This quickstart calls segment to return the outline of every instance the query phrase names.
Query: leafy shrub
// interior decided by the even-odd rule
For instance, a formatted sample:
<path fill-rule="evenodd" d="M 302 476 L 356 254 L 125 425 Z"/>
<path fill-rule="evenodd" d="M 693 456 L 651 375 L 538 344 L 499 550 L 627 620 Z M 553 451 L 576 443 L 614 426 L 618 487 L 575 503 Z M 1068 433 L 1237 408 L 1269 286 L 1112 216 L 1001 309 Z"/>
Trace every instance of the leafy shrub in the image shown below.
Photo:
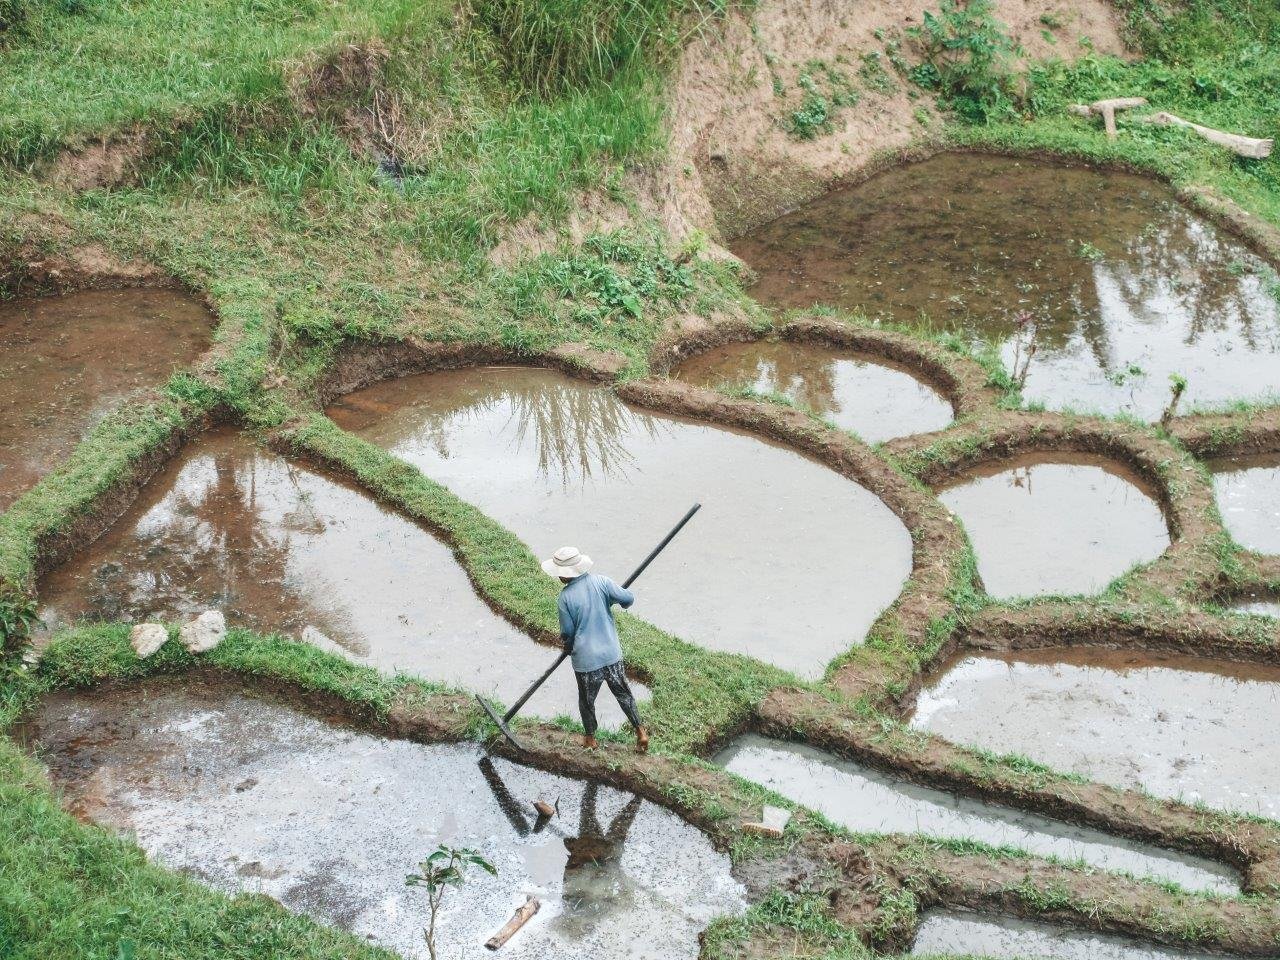
<path fill-rule="evenodd" d="M 20 661 L 29 646 L 31 629 L 39 622 L 35 600 L 26 596 L 10 596 L 0 595 L 0 658 L 9 658 Z"/>
<path fill-rule="evenodd" d="M 1019 100 L 1013 62 L 1016 46 L 994 16 L 992 0 L 943 0 L 938 13 L 925 12 L 922 25 L 907 31 L 919 46 L 924 61 L 911 71 L 911 79 L 924 88 L 937 91 L 941 96 L 943 106 L 953 110 L 966 120 L 983 123 L 1009 116 L 1015 112 Z"/>

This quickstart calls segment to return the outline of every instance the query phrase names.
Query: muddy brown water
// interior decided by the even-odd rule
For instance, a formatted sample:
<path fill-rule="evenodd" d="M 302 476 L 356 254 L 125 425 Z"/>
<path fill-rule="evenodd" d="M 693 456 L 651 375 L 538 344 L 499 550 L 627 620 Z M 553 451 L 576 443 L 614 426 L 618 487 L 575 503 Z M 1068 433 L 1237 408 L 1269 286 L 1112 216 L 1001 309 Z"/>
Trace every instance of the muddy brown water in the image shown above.
<path fill-rule="evenodd" d="M 1271 554 L 1280 554 L 1280 455 L 1270 454 L 1261 456 L 1224 459 L 1210 463 L 1218 506 L 1226 527 L 1234 539 L 1248 549 Z"/>
<path fill-rule="evenodd" d="M 938 393 L 899 365 L 813 344 L 791 342 L 759 341 L 725 345 L 687 359 L 672 375 L 686 382 L 713 388 L 753 389 L 759 393 L 780 393 L 870 443 L 879 443 L 896 437 L 942 429 L 954 419 L 951 405 Z"/>
<path fill-rule="evenodd" d="M 1157 503 L 1142 489 L 1139 477 L 1111 461 L 1087 455 L 1057 455 L 1052 462 L 1033 456 L 1000 463 L 975 472 L 938 494 L 945 506 L 960 518 L 976 552 L 979 573 L 989 594 L 1000 599 L 1034 595 L 1095 593 L 1134 565 L 1157 558 L 1169 544 L 1167 524 Z"/>
<path fill-rule="evenodd" d="M 1021 338 L 1016 319 L 1025 313 L 1034 320 L 1036 349 L 1024 390 L 1026 398 L 1060 408 L 1131 413 L 1156 420 L 1170 396 L 1169 374 L 1179 373 L 1189 380 L 1183 404 L 1208 404 L 1280 394 L 1280 307 L 1271 289 L 1273 272 L 1244 246 L 1181 206 L 1166 187 L 1141 177 L 990 156 L 944 154 L 925 162 L 895 168 L 853 188 L 833 192 L 767 225 L 734 245 L 733 250 L 760 274 L 752 293 L 763 303 L 784 309 L 829 304 L 911 324 L 924 324 L 999 343 L 1006 363 L 1011 366 Z"/>
<path fill-rule="evenodd" d="M 231 625 L 285 633 L 386 672 L 402 670 L 511 702 L 555 659 L 556 649 L 537 644 L 483 604 L 449 549 L 422 528 L 373 502 L 367 495 L 253 445 L 245 436 L 223 427 L 194 441 L 146 487 L 133 507 L 106 535 L 41 581 L 39 590 L 46 635 L 80 620 L 179 621 L 211 606 L 224 610 Z M 545 684 L 524 709 L 537 716 L 577 715 L 575 686 L 568 670 Z M 602 725 L 620 727 L 624 718 L 610 695 L 604 692 L 598 702 Z M 636 683 L 636 695 L 647 698 L 647 691 Z"/>
<path fill-rule="evenodd" d="M 910 955 L 915 957 L 974 956 L 1020 960 L 1027 958 L 1046 958 L 1050 960 L 1210 960 L 1223 958 L 1221 954 L 1192 953 L 1119 937 L 1076 930 L 1010 917 L 955 911 L 933 910 L 926 913 L 916 936 Z"/>
<path fill-rule="evenodd" d="M 1068 861 L 1082 860 L 1091 866 L 1179 883 L 1187 889 L 1239 893 L 1239 875 L 1224 865 L 1172 851 L 1166 851 L 1094 830 L 920 786 L 805 745 L 771 740 L 754 734 L 738 738 L 713 759 L 730 771 L 819 812 L 856 833 L 921 833 L 938 837 L 975 840 L 994 846 L 1012 847 Z"/>
<path fill-rule="evenodd" d="M 611 390 L 538 369 L 490 367 L 423 375 L 385 382 L 347 396 L 328 411 L 337 423 L 412 463 L 524 539 L 537 555 L 544 558 L 563 545 L 575 545 L 594 559 L 597 571 L 621 581 L 694 501 L 704 508 L 638 582 L 634 613 L 693 643 L 757 657 L 810 678 L 820 676 L 828 661 L 862 639 L 877 615 L 895 599 L 911 568 L 911 541 L 903 523 L 873 494 L 804 456 L 733 430 L 642 412 L 624 405 Z"/>
<path fill-rule="evenodd" d="M 472 870 L 464 886 L 448 891 L 437 930 L 441 957 L 476 958 L 487 955 L 482 945 L 531 894 L 543 901 L 541 911 L 502 951 L 503 957 L 572 959 L 697 957 L 699 933 L 714 916 L 743 909 L 743 888 L 731 877 L 729 860 L 704 835 L 669 812 L 626 793 L 484 757 L 476 745 L 427 745 L 373 736 L 232 686 L 187 677 L 114 692 L 54 694 L 17 733 L 48 765 L 53 782 L 76 816 L 131 834 L 151 858 L 222 890 L 264 893 L 288 907 L 414 958 L 427 956 L 421 933 L 427 917 L 424 893 L 405 886 L 405 878 L 438 844 L 475 848 L 498 868 L 496 877 Z M 558 815 L 542 819 L 531 805 L 541 799 L 559 807 Z"/>
<path fill-rule="evenodd" d="M 191 363 L 207 347 L 213 324 L 212 314 L 194 298 L 171 290 L 141 290 L 97 291 L 0 303 L 0 512 L 7 508 L 24 492 L 63 461 L 89 429 L 130 394 L 143 388 L 161 386 L 175 370 Z"/>
<path fill-rule="evenodd" d="M 1280 668 L 1124 650 L 1054 648 L 1003 655 L 961 655 L 943 668 L 918 698 L 911 726 L 1000 753 L 1011 752 L 1102 782 L 1223 809 L 1280 819 L 1280 749 L 1274 737 L 1276 716 L 1280 715 Z"/>

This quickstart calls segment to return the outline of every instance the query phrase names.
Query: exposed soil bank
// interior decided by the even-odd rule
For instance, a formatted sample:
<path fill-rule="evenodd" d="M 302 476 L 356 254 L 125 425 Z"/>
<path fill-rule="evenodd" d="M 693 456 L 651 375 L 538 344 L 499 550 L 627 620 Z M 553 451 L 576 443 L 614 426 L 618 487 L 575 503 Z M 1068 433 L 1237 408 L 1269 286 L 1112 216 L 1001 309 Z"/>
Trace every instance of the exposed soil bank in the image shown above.
<path fill-rule="evenodd" d="M 89 428 L 134 391 L 163 384 L 173 371 L 194 361 L 208 345 L 214 318 L 197 300 L 173 290 L 135 289 L 88 292 L 0 303 L 0 512 L 66 458 Z"/>
<path fill-rule="evenodd" d="M 1125 650 L 1077 648 L 962 657 L 921 693 L 912 725 L 963 743 L 971 743 L 1000 753 L 1013 752 L 1098 781 L 1220 808 L 1280 819 L 1280 750 L 1274 739 L 1275 718 L 1280 707 L 1280 668 Z"/>
<path fill-rule="evenodd" d="M 597 570 L 621 580 L 688 505 L 699 500 L 705 506 L 692 525 L 644 575 L 635 612 L 656 625 L 709 648 L 744 653 L 811 677 L 819 676 L 828 661 L 862 639 L 871 623 L 896 597 L 911 567 L 911 541 L 901 522 L 874 495 L 797 453 L 733 430 L 638 411 L 622 403 L 614 393 L 543 370 L 523 368 L 475 368 L 388 381 L 347 396 L 329 410 L 339 425 L 407 460 L 522 537 L 542 557 L 568 542 L 594 557 Z M 814 578 L 812 563 L 820 557 L 824 576 Z M 841 585 L 838 600 L 829 594 L 833 582 Z"/>
<path fill-rule="evenodd" d="M 1219 460 L 1212 463 L 1215 493 L 1225 526 L 1234 539 L 1246 548 L 1264 553 L 1280 554 L 1280 455 L 1267 454 L 1251 457 L 1241 457 Z"/>
<path fill-rule="evenodd" d="M 1105 458 L 1083 455 L 1048 457 L 1033 455 L 990 466 L 968 475 L 971 479 L 940 492 L 940 500 L 961 519 L 974 545 L 980 575 L 989 594 L 1000 599 L 1047 594 L 1096 593 L 1133 565 L 1157 558 L 1170 542 L 1167 527 L 1158 504 L 1142 491 L 1138 476 Z"/>
<path fill-rule="evenodd" d="M 50 633 L 80 618 L 139 621 L 153 617 L 176 622 L 210 606 L 223 609 L 231 623 L 263 631 L 281 631 L 389 673 L 402 670 L 512 702 L 555 656 L 492 612 L 477 596 L 449 549 L 423 529 L 378 505 L 363 494 L 259 448 L 227 427 L 195 440 L 148 485 L 126 515 L 101 539 L 40 582 L 41 614 Z M 576 715 L 576 689 L 564 676 L 545 684 L 525 708 L 540 716 Z M 610 696 L 598 700 L 604 725 L 620 727 L 623 716 Z"/>
<path fill-rule="evenodd" d="M 422 891 L 405 888 L 404 879 L 438 843 L 475 847 L 498 867 L 496 878 L 473 871 L 464 887 L 449 892 L 437 931 L 442 954 L 454 957 L 486 957 L 482 944 L 531 893 L 544 902 L 539 915 L 503 950 L 504 955 L 531 958 L 695 958 L 698 932 L 717 914 L 742 909 L 741 887 L 729 875 L 729 860 L 692 826 L 633 795 L 491 759 L 470 746 L 427 746 L 358 733 L 231 686 L 165 680 L 116 697 L 79 693 L 53 695 L 20 734 L 49 762 L 52 777 L 77 815 L 133 834 L 152 857 L 225 890 L 265 892 L 286 905 L 413 957 L 427 956 L 421 933 L 427 915 Z M 559 815 L 541 820 L 531 805 L 539 798 L 559 806 Z"/>
<path fill-rule="evenodd" d="M 1082 860 L 1097 867 L 1177 882 L 1187 889 L 1239 893 L 1238 875 L 1221 865 L 1199 858 L 1160 850 L 1085 827 L 1081 827 L 927 788 L 804 745 L 747 735 L 735 741 L 713 759 L 727 769 L 820 812 L 856 833 L 922 833 L 930 836 L 973 840 L 999 847 L 1014 847 L 1042 856 L 1054 856 L 1067 861 Z"/>
<path fill-rule="evenodd" d="M 871 444 L 901 436 L 943 429 L 954 417 L 950 405 L 933 389 L 916 379 L 910 372 L 883 359 L 838 352 L 813 343 L 758 341 L 722 346 L 688 359 L 674 371 L 674 377 L 696 385 L 717 388 L 751 389 L 759 393 L 783 395 L 843 429 L 851 430 Z"/>
<path fill-rule="evenodd" d="M 1126 939 L 1071 930 L 1009 917 L 946 911 L 930 911 L 920 926 L 911 951 L 911 955 L 959 954 L 998 958 L 1048 958 L 1052 960 L 1211 960 L 1211 955 L 1191 953 L 1153 946 Z"/>
<path fill-rule="evenodd" d="M 1023 393 L 1056 408 L 1130 413 L 1156 420 L 1169 397 L 1169 374 L 1180 373 L 1190 382 L 1183 401 L 1187 406 L 1280 394 L 1280 307 L 1264 288 L 1265 264 L 1244 246 L 1187 210 L 1167 188 L 1146 178 L 1002 157 L 948 153 L 924 162 L 895 168 L 855 187 L 831 193 L 767 225 L 733 248 L 761 276 L 752 293 L 767 304 L 788 309 L 830 304 L 917 324 L 923 314 L 934 324 L 977 338 L 998 340 L 1009 365 L 1030 334 L 1018 331 L 1018 317 L 1028 314 L 1034 326 L 1036 350 Z"/>

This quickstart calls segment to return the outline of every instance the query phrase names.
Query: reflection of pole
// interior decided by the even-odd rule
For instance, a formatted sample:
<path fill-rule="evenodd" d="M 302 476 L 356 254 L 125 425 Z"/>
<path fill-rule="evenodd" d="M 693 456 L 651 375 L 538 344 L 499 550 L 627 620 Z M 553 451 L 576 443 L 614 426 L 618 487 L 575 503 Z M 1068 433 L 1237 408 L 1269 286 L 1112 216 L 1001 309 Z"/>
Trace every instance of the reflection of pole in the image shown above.
<path fill-rule="evenodd" d="M 517 801 L 512 795 L 498 773 L 491 759 L 487 756 L 480 760 L 478 765 L 485 780 L 494 795 L 499 807 L 519 836 L 526 837 L 531 833 L 531 828 Z"/>

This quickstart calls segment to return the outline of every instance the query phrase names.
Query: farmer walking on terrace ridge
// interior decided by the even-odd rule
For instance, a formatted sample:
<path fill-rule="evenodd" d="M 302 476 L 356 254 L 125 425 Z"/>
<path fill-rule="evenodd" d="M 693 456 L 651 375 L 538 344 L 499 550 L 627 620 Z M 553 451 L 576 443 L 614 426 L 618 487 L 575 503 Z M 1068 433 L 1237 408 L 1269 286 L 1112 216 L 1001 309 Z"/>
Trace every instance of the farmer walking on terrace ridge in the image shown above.
<path fill-rule="evenodd" d="M 634 595 L 608 578 L 588 573 L 592 565 L 592 560 L 574 547 L 563 547 L 541 565 L 545 573 L 560 578 L 563 586 L 557 602 L 562 644 L 570 655 L 577 682 L 582 723 L 585 731 L 584 747 L 595 748 L 597 723 L 595 700 L 603 683 L 607 684 L 636 733 L 638 751 L 646 752 L 650 737 L 641 723 L 635 700 L 625 675 L 621 648 L 611 608 L 615 602 L 625 609 L 634 603 Z"/>

